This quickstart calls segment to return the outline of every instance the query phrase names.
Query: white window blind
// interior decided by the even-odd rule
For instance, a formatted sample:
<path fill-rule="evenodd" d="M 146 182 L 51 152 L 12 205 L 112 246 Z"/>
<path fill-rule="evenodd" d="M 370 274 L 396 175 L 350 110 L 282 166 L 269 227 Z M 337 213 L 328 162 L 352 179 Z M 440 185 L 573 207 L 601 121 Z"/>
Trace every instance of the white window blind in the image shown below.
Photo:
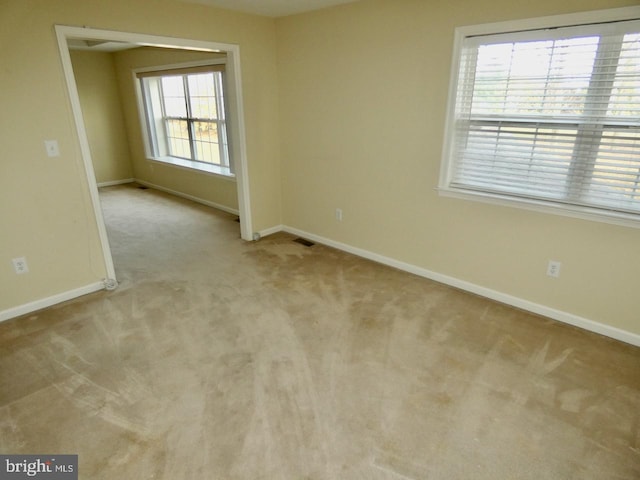
<path fill-rule="evenodd" d="M 482 192 L 513 199 L 524 198 L 553 203 L 640 214 L 640 20 L 614 23 L 469 37 L 463 39 L 455 100 L 453 140 L 447 187 L 472 192 Z"/>

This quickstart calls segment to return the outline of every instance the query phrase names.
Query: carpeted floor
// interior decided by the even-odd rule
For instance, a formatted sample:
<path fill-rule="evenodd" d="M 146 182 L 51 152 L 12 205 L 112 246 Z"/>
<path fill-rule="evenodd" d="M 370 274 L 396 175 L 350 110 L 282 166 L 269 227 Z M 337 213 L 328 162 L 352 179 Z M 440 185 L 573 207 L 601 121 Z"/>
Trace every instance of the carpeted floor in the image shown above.
<path fill-rule="evenodd" d="M 640 350 L 319 245 L 304 247 L 283 233 L 250 244 L 239 240 L 239 225 L 232 216 L 154 191 L 125 186 L 104 189 L 101 195 L 121 287 L 0 324 L 0 453 L 78 453 L 81 479 L 284 479 L 492 480 L 513 479 L 640 479 Z"/>

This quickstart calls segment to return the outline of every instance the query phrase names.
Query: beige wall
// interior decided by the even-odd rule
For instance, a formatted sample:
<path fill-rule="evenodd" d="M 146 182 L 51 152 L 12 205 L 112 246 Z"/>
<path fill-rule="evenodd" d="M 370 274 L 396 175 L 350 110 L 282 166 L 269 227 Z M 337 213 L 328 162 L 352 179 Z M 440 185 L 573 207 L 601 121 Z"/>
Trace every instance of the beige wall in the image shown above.
<path fill-rule="evenodd" d="M 207 60 L 225 56 L 221 54 L 158 48 L 141 48 L 114 53 L 119 85 L 122 97 L 127 129 L 130 140 L 132 166 L 135 178 L 156 185 L 193 196 L 232 210 L 238 210 L 237 184 L 234 180 L 151 161 L 146 158 L 143 141 L 134 83 L 132 76 L 132 69 L 144 67 L 162 66 L 193 61 Z"/>
<path fill-rule="evenodd" d="M 166 0 L 0 0 L 0 105 L 0 140 L 3 150 L 0 166 L 0 217 L 3 227 L 0 236 L 0 313 L 38 300 L 92 284 L 105 276 L 105 269 L 76 133 L 56 41 L 54 25 L 89 25 L 94 28 L 170 36 L 240 45 L 251 198 L 254 206 L 253 225 L 257 230 L 281 223 L 277 115 L 276 40 L 274 20 L 266 18 L 229 12 L 192 4 Z M 26 256 L 31 273 L 18 276 L 13 272 L 11 258 Z M 46 157 L 43 141 L 57 138 L 62 155 L 55 159 Z"/>
<path fill-rule="evenodd" d="M 131 179 L 133 175 L 131 165 L 128 142 L 117 79 L 113 54 L 104 52 L 71 51 L 71 58 L 85 126 L 90 147 L 95 176 L 98 183 L 109 182 Z"/>
<path fill-rule="evenodd" d="M 437 194 L 454 27 L 459 26 L 638 4 L 635 0 L 540 0 L 528 2 L 508 0 L 476 1 L 371 0 L 277 20 L 282 144 L 283 221 L 286 225 L 536 303 L 639 334 L 640 318 L 636 297 L 640 272 L 640 230 L 442 197 Z M 561 277 L 555 280 L 545 275 L 548 259 L 562 261 Z M 343 208 L 344 220 L 340 223 L 333 218 L 336 207 Z"/>

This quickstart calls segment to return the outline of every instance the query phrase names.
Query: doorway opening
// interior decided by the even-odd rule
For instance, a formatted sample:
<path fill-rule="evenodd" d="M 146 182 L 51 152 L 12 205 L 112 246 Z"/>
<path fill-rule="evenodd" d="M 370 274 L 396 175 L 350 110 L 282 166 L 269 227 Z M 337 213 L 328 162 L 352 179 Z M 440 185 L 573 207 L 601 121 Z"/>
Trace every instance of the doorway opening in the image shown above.
<path fill-rule="evenodd" d="M 226 100 L 228 108 L 229 142 L 233 147 L 234 172 L 236 179 L 241 239 L 248 241 L 253 240 L 248 173 L 247 169 L 246 148 L 240 66 L 240 53 L 238 45 L 161 36 L 57 25 L 55 29 L 66 82 L 75 123 L 88 185 L 102 249 L 107 277 L 104 284 L 107 289 L 117 288 L 116 274 L 99 197 L 98 189 L 91 152 L 69 50 L 71 45 L 81 42 L 88 44 L 118 44 L 133 47 L 150 47 L 197 52 L 207 52 L 226 55 Z"/>

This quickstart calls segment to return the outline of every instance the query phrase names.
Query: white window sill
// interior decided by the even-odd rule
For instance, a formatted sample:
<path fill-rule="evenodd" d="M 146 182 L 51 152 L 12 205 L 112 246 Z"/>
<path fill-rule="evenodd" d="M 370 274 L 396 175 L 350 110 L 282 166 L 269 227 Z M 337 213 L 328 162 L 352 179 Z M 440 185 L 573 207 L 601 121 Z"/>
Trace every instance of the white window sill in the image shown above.
<path fill-rule="evenodd" d="M 640 215 L 615 211 L 610 211 L 574 205 L 565 204 L 559 204 L 531 199 L 510 197 L 484 192 L 479 192 L 448 187 L 439 187 L 437 190 L 440 196 L 455 198 L 474 201 L 490 204 L 524 209 L 542 213 L 546 213 L 623 226 L 636 228 L 640 228 Z"/>
<path fill-rule="evenodd" d="M 153 157 L 147 159 L 151 161 L 184 169 L 193 170 L 215 176 L 232 181 L 236 181 L 236 176 L 231 171 L 229 167 L 222 167 L 217 165 L 200 162 L 197 162 L 185 159 L 173 157 Z"/>

